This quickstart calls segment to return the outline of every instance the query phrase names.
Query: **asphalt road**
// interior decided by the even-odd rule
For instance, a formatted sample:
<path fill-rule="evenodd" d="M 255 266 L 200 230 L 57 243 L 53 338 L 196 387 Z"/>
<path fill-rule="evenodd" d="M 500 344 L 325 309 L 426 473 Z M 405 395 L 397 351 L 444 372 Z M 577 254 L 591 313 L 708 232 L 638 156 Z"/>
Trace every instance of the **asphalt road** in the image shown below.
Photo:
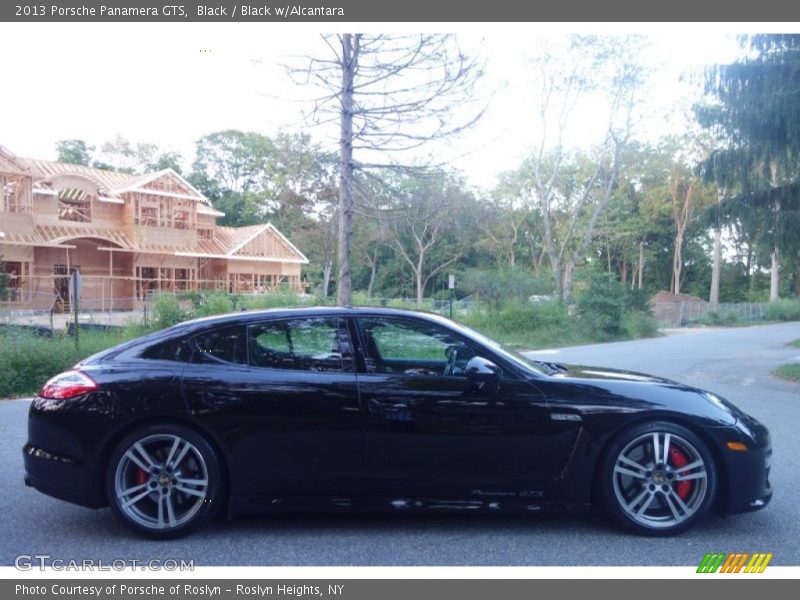
<path fill-rule="evenodd" d="M 721 519 L 714 517 L 678 538 L 652 539 L 622 534 L 599 517 L 459 515 L 315 516 L 271 517 L 216 523 L 193 535 L 178 541 L 154 542 L 135 537 L 117 522 L 108 509 L 92 511 L 52 499 L 22 485 L 22 456 L 28 401 L 0 401 L 0 565 L 11 565 L 18 554 L 45 554 L 65 560 L 102 559 L 192 559 L 199 565 L 697 565 L 705 552 L 755 551 L 774 552 L 773 565 L 800 565 L 800 386 L 769 375 L 778 364 L 800 360 L 800 350 L 786 344 L 800 337 L 800 323 L 684 333 L 656 339 L 579 347 L 535 353 L 548 360 L 589 364 L 638 370 L 672 378 L 714 391 L 732 400 L 766 424 L 772 432 L 774 449 L 772 476 L 775 495 L 770 507 L 760 512 Z"/>

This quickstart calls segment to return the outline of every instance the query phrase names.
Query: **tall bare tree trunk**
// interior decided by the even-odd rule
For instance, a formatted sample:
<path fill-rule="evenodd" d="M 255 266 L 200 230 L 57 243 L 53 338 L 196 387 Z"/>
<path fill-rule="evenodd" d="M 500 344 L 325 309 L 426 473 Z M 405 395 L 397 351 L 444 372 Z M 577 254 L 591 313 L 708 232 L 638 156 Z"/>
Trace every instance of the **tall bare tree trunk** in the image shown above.
<path fill-rule="evenodd" d="M 562 299 L 565 301 L 569 301 L 572 292 L 575 263 L 571 260 L 564 266 L 563 272 Z"/>
<path fill-rule="evenodd" d="M 342 68 L 340 138 L 340 178 L 339 201 L 338 253 L 337 304 L 341 306 L 351 304 L 351 281 L 350 252 L 352 237 L 353 195 L 353 122 L 354 106 L 353 101 L 354 87 L 353 83 L 358 59 L 358 35 L 355 36 L 355 46 L 352 34 L 343 34 L 342 39 Z"/>
<path fill-rule="evenodd" d="M 560 260 L 552 255 L 550 255 L 550 259 L 554 286 L 554 297 L 561 300 L 563 296 L 563 273 Z"/>
<path fill-rule="evenodd" d="M 424 295 L 424 281 L 422 276 L 422 272 L 423 268 L 422 260 L 420 260 L 418 266 L 416 270 L 416 289 L 417 295 L 416 299 L 417 305 L 421 305 L 423 301 Z"/>
<path fill-rule="evenodd" d="M 770 289 L 770 302 L 776 302 L 779 298 L 779 248 L 777 240 L 774 244 L 771 256 Z M 779 200 L 775 202 L 774 210 L 775 212 L 775 230 L 779 231 L 779 224 L 781 205 Z M 777 187 L 777 168 L 773 166 L 773 176 L 772 174 L 773 187 Z"/>
<path fill-rule="evenodd" d="M 332 265 L 330 262 L 326 262 L 323 268 L 322 296 L 327 299 L 329 292 L 329 288 L 332 269 Z"/>
<path fill-rule="evenodd" d="M 796 254 L 794 261 L 794 289 L 796 295 L 800 296 L 800 254 Z"/>
<path fill-rule="evenodd" d="M 639 245 L 639 250 L 638 273 L 638 289 L 641 290 L 643 286 L 644 257 L 644 242 L 642 241 Z"/>
<path fill-rule="evenodd" d="M 677 168 L 672 171 L 669 184 L 673 207 L 673 215 L 676 228 L 676 233 L 674 245 L 672 276 L 672 293 L 680 294 L 682 267 L 682 250 L 685 236 L 685 232 L 691 217 L 695 179 L 691 177 L 687 184 L 681 169 Z"/>
<path fill-rule="evenodd" d="M 367 297 L 372 298 L 373 291 L 376 278 L 377 266 L 378 252 L 378 248 L 375 248 L 372 255 L 366 254 L 368 261 L 370 265 L 370 276 L 367 288 Z"/>
<path fill-rule="evenodd" d="M 673 294 L 680 294 L 682 265 L 682 249 L 683 241 L 682 236 L 677 236 L 675 242 L 675 250 L 673 258 Z"/>
<path fill-rule="evenodd" d="M 773 250 L 771 254 L 770 290 L 769 301 L 774 302 L 779 299 L 779 250 L 777 246 Z"/>
<path fill-rule="evenodd" d="M 719 300 L 720 274 L 721 250 L 721 228 L 718 224 L 714 230 L 714 241 L 712 259 L 712 272 L 710 292 L 709 297 L 709 302 L 713 311 L 718 306 Z"/>

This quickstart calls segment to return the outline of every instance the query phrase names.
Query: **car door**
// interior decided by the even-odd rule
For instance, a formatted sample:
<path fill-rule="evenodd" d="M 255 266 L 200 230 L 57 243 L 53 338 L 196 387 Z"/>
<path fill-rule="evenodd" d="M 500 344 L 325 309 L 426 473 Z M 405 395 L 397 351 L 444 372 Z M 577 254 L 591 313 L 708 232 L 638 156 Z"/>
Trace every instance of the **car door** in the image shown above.
<path fill-rule="evenodd" d="M 219 433 L 229 460 L 232 494 L 243 496 L 265 494 L 310 495 L 347 493 L 356 487 L 361 473 L 361 429 L 358 392 L 350 338 L 341 318 L 328 316 L 264 320 L 201 333 L 192 340 L 195 350 L 192 363 L 183 373 L 183 392 L 193 413 L 211 430 Z"/>
<path fill-rule="evenodd" d="M 367 489 L 378 495 L 393 495 L 490 499 L 540 496 L 552 473 L 549 435 L 550 421 L 546 402 L 540 392 L 528 382 L 505 368 L 498 384 L 479 385 L 467 379 L 464 369 L 471 356 L 491 358 L 488 350 L 444 327 L 427 320 L 406 317 L 364 316 L 355 319 L 360 351 L 358 381 L 365 414 L 364 449 L 364 475 Z"/>

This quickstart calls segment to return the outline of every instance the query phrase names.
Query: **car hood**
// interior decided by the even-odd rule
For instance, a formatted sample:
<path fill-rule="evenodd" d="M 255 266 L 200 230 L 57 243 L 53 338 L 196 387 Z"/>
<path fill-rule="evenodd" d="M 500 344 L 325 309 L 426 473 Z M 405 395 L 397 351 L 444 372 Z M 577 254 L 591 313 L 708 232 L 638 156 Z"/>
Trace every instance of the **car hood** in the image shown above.
<path fill-rule="evenodd" d="M 633 382 L 648 383 L 658 383 L 689 388 L 672 380 L 642 373 L 612 368 L 582 365 L 578 365 L 555 363 L 546 363 L 546 365 L 556 371 L 550 376 L 565 379 L 587 379 L 605 381 Z"/>
<path fill-rule="evenodd" d="M 558 404 L 562 401 L 573 406 L 581 413 L 616 411 L 633 412 L 644 410 L 655 411 L 662 413 L 673 412 L 705 418 L 708 424 L 719 425 L 731 425 L 743 414 L 736 406 L 712 393 L 665 378 L 631 371 L 601 367 L 555 363 L 543 363 L 549 373 L 545 379 L 538 379 L 536 383 L 548 397 Z"/>

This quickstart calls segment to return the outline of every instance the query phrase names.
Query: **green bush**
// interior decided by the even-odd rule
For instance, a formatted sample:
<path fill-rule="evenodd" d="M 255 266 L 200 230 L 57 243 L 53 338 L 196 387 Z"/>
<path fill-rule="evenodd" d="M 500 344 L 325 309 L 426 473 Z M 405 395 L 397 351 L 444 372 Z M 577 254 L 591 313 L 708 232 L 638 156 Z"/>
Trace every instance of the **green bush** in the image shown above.
<path fill-rule="evenodd" d="M 650 313 L 637 310 L 633 311 L 624 311 L 622 321 L 622 329 L 626 337 L 634 339 L 658 336 L 658 325 L 656 321 Z"/>
<path fill-rule="evenodd" d="M 252 310 L 300 306 L 304 304 L 303 299 L 294 292 L 289 290 L 279 290 L 266 294 L 251 295 L 237 294 L 231 294 L 219 291 L 194 291 L 175 294 L 161 294 L 155 297 L 153 308 L 155 326 L 161 328 L 167 327 L 188 319 L 229 313 L 242 309 Z M 187 308 L 182 308 L 188 304 Z"/>
<path fill-rule="evenodd" d="M 520 303 L 506 303 L 498 310 L 489 305 L 475 307 L 465 314 L 457 316 L 457 320 L 501 342 L 530 349 L 538 347 L 553 346 L 560 346 L 589 341 L 579 329 L 571 317 L 565 304 L 559 301 L 532 302 L 528 300 Z"/>
<path fill-rule="evenodd" d="M 162 294 L 155 297 L 153 308 L 154 322 L 158 328 L 165 328 L 176 324 L 186 319 L 187 315 L 181 308 L 176 297 L 171 294 Z"/>
<path fill-rule="evenodd" d="M 382 299 L 371 297 L 373 298 L 368 297 L 366 293 L 361 291 L 354 291 L 351 295 L 351 304 L 354 306 L 382 306 Z"/>
<path fill-rule="evenodd" d="M 576 307 L 576 313 L 582 325 L 592 331 L 601 339 L 613 338 L 619 336 L 622 332 L 623 311 L 626 303 L 626 288 L 611 274 L 603 272 L 592 272 L 585 279 L 586 284 L 583 290 L 577 298 Z"/>
<path fill-rule="evenodd" d="M 709 311 L 694 321 L 697 324 L 709 326 L 714 326 L 733 325 L 739 322 L 739 319 L 735 313 L 729 312 L 723 314 L 717 311 Z"/>
<path fill-rule="evenodd" d="M 236 297 L 225 293 L 214 293 L 207 295 L 204 301 L 196 308 L 196 316 L 209 316 L 223 314 L 231 312 L 235 310 L 235 305 Z"/>
<path fill-rule="evenodd" d="M 766 320 L 775 321 L 795 321 L 800 320 L 800 299 L 781 299 L 766 305 L 764 315 Z"/>
<path fill-rule="evenodd" d="M 552 293 L 552 280 L 548 277 L 535 277 L 529 270 L 523 269 L 504 268 L 506 269 L 470 269 L 464 273 L 458 286 L 458 295 L 471 295 L 474 299 L 486 302 L 495 310 L 499 310 L 502 306 L 511 302 L 518 303 L 526 303 L 533 295 L 547 296 Z"/>
<path fill-rule="evenodd" d="M 302 300 L 295 292 L 280 290 L 266 294 L 250 295 L 243 295 L 240 300 L 239 307 L 251 310 L 274 308 L 279 308 L 299 306 L 303 304 Z"/>

